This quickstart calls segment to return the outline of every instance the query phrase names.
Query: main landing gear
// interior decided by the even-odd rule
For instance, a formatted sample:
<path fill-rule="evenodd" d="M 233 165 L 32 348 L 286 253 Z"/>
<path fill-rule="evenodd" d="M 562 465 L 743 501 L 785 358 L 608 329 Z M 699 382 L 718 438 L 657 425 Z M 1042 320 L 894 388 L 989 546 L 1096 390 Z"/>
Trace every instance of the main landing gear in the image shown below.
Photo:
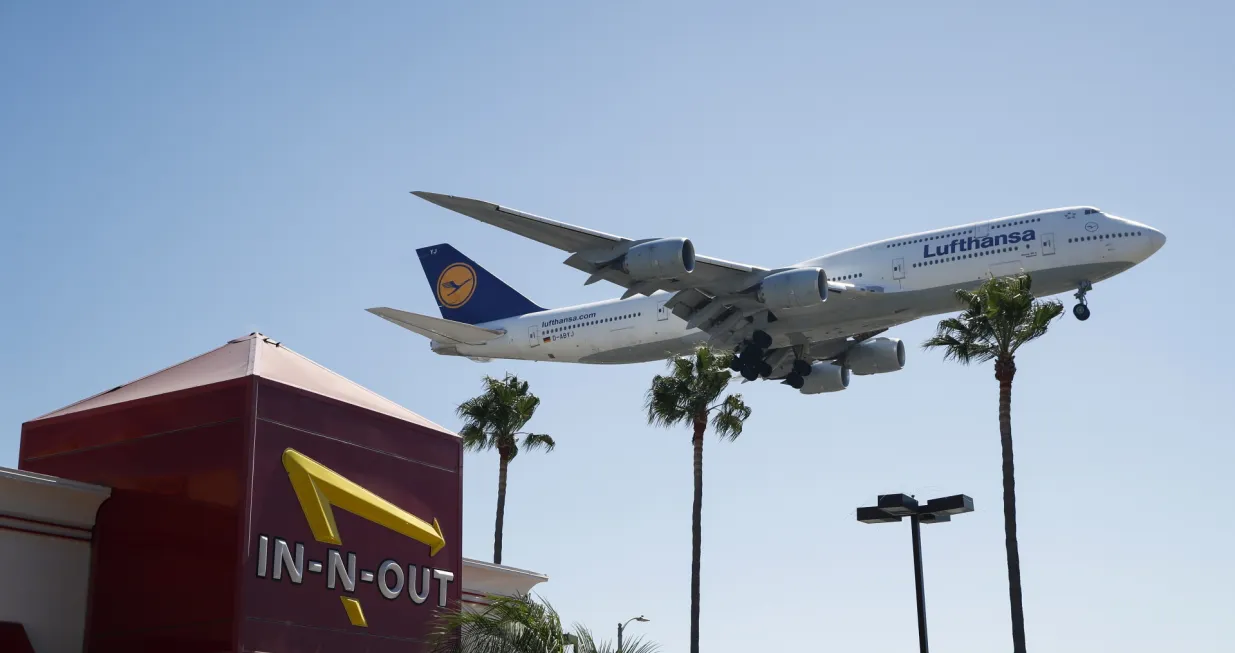
<path fill-rule="evenodd" d="M 799 359 L 794 361 L 791 372 L 785 378 L 784 383 L 795 389 L 801 389 L 805 382 L 804 377 L 810 374 L 811 368 L 810 364 L 804 360 Z"/>
<path fill-rule="evenodd" d="M 766 349 L 772 345 L 772 336 L 761 330 L 756 330 L 752 335 L 751 339 L 739 346 L 736 350 L 738 354 L 729 365 L 732 370 L 738 372 L 748 381 L 753 381 L 772 373 L 772 367 L 765 361 Z"/>
<path fill-rule="evenodd" d="M 772 366 L 767 360 L 767 350 L 772 344 L 772 337 L 763 330 L 755 330 L 750 339 L 735 347 L 735 355 L 730 364 L 730 369 L 740 374 L 746 381 L 753 381 L 771 376 L 773 370 Z M 793 362 L 790 372 L 784 378 L 784 383 L 796 389 L 804 387 L 805 377 L 811 373 L 811 364 L 806 360 L 798 359 Z"/>
<path fill-rule="evenodd" d="M 1078 292 L 1074 295 L 1077 299 L 1079 303 L 1074 306 L 1073 313 L 1076 318 L 1081 321 L 1087 320 L 1090 316 L 1090 311 L 1087 305 L 1086 296 L 1087 292 L 1092 289 L 1092 284 L 1088 281 L 1081 281 L 1078 285 Z"/>

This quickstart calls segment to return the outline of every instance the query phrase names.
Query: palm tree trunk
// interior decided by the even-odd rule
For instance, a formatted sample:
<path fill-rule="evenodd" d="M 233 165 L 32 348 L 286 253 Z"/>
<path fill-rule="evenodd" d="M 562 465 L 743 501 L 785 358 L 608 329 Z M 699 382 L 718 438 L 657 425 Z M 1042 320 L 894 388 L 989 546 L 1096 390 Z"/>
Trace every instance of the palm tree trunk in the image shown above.
<path fill-rule="evenodd" d="M 494 564 L 501 564 L 503 540 L 504 514 L 507 486 L 508 458 L 504 453 L 500 453 L 498 492 L 494 544 Z"/>
<path fill-rule="evenodd" d="M 691 620 L 690 653 L 699 653 L 700 627 L 700 579 L 701 545 L 701 518 L 703 487 L 703 439 L 706 428 L 706 418 L 694 420 L 693 442 L 694 458 L 693 462 L 694 480 L 694 491 L 692 521 L 692 564 L 691 587 Z"/>
<path fill-rule="evenodd" d="M 1016 516 L 1013 447 L 1011 427 L 1011 394 L 1013 378 L 1016 370 L 1013 356 L 1005 355 L 996 360 L 996 377 L 1000 385 L 999 406 L 999 417 L 1003 470 L 1003 491 L 1006 547 L 1014 653 L 1026 653 L 1026 648 Z"/>

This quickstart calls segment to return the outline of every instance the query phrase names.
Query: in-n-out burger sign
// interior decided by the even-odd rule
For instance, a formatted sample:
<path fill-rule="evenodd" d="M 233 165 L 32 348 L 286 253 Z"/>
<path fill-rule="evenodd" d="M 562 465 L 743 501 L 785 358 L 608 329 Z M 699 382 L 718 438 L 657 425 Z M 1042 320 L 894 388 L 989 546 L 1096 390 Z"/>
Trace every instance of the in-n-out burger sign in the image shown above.
<path fill-rule="evenodd" d="M 358 582 L 375 585 L 386 600 L 397 600 L 406 588 L 407 598 L 417 605 L 425 603 L 434 593 L 438 607 L 445 607 L 449 583 L 454 581 L 454 574 L 449 571 L 425 566 L 418 569 L 416 565 L 403 565 L 393 559 L 386 559 L 374 568 L 358 565 L 357 555 L 353 552 L 344 553 L 337 549 L 327 549 L 325 562 L 313 559 L 305 560 L 305 544 L 300 542 L 292 542 L 263 534 L 258 536 L 258 554 L 255 571 L 259 578 L 270 578 L 277 581 L 285 579 L 294 584 L 302 584 L 306 574 L 325 576 L 326 589 L 355 593 Z M 436 585 L 437 593 L 432 592 Z"/>
<path fill-rule="evenodd" d="M 257 542 L 256 574 L 259 578 L 303 584 L 307 575 L 323 575 L 326 589 L 355 594 L 359 584 L 371 584 L 385 601 L 408 600 L 417 606 L 432 599 L 439 608 L 446 605 L 449 583 L 455 580 L 454 572 L 427 566 L 405 565 L 389 557 L 372 567 L 359 561 L 356 553 L 336 548 L 327 548 L 324 556 L 306 559 L 306 543 L 258 533 Z M 293 449 L 284 450 L 282 460 L 314 538 L 317 542 L 338 547 L 342 542 L 332 511 L 336 507 L 411 538 L 429 547 L 431 556 L 436 555 L 446 543 L 436 518 L 432 524 L 405 511 Z M 346 595 L 340 597 L 352 625 L 366 628 L 367 624 L 359 598 Z"/>

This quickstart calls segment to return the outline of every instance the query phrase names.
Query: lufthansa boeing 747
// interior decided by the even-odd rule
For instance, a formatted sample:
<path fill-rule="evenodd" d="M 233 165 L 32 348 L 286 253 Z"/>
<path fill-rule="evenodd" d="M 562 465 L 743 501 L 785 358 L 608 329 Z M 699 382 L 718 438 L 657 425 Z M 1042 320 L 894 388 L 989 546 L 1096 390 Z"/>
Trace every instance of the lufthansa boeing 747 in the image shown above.
<path fill-rule="evenodd" d="M 903 341 L 878 335 L 897 325 L 959 309 L 954 290 L 972 289 L 989 277 L 1031 273 L 1035 295 L 1044 296 L 1075 291 L 1074 317 L 1084 321 L 1091 315 L 1085 297 L 1094 285 L 1144 261 L 1165 245 L 1165 235 L 1151 227 L 1086 206 L 1046 210 L 950 227 L 873 242 L 787 266 L 768 268 L 700 256 L 688 238 L 630 239 L 562 223 L 484 201 L 417 191 L 417 196 L 445 208 L 569 253 L 565 263 L 589 275 L 586 284 L 604 280 L 626 288 L 621 298 L 549 310 L 534 303 L 446 243 L 416 250 L 442 316 L 438 318 L 382 307 L 368 311 L 429 339 L 432 352 L 480 360 L 507 359 L 598 364 L 641 363 L 684 353 L 702 341 L 739 352 L 732 367 L 747 380 L 777 379 L 807 395 L 847 389 L 851 374 L 866 375 L 898 371 L 906 364 Z"/>

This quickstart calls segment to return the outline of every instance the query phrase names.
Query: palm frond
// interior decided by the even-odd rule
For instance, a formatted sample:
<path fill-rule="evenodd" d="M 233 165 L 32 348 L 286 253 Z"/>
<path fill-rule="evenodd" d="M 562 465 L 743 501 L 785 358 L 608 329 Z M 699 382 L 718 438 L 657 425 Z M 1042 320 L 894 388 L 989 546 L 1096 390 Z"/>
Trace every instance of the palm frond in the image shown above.
<path fill-rule="evenodd" d="M 986 343 L 973 341 L 968 334 L 962 332 L 958 334 L 938 335 L 926 340 L 923 346 L 929 348 L 944 348 L 944 360 L 955 360 L 966 365 L 976 362 L 984 362 L 994 357 L 996 352 Z"/>
<path fill-rule="evenodd" d="M 694 376 L 695 368 L 693 359 L 683 356 L 676 356 L 670 360 L 670 367 L 674 378 L 686 380 L 690 379 Z"/>
<path fill-rule="evenodd" d="M 648 423 L 655 426 L 670 427 L 708 420 L 708 415 L 712 413 L 711 422 L 720 437 L 732 440 L 741 434 L 743 424 L 751 412 L 739 395 L 730 396 L 716 403 L 733 378 L 729 368 L 733 353 L 715 350 L 705 344 L 700 344 L 690 356 L 677 355 L 670 358 L 667 363 L 670 375 L 655 375 L 647 392 L 645 404 Z"/>
<path fill-rule="evenodd" d="M 1033 307 L 1027 320 L 1017 328 L 1014 334 L 1014 342 L 1011 349 L 1013 353 L 1025 344 L 1046 334 L 1048 330 L 1050 323 L 1063 314 L 1064 308 L 1061 302 L 1053 300 L 1049 301 L 1036 302 Z"/>
<path fill-rule="evenodd" d="M 546 434 L 526 434 L 523 439 L 523 449 L 528 451 L 543 448 L 547 452 L 552 451 L 556 445 L 552 437 Z"/>
<path fill-rule="evenodd" d="M 690 394 L 690 381 L 673 376 L 662 376 L 658 375 L 653 378 L 651 386 L 647 393 L 646 402 L 647 420 L 650 425 L 668 427 L 682 423 L 691 419 L 691 415 L 688 409 L 688 401 Z"/>
<path fill-rule="evenodd" d="M 667 427 L 692 422 L 696 419 L 705 419 L 710 406 L 723 392 L 732 378 L 728 366 L 729 356 L 717 353 L 705 344 L 701 344 L 690 356 L 676 355 L 668 360 L 669 375 L 656 375 L 647 393 L 645 405 L 649 425 Z"/>
<path fill-rule="evenodd" d="M 741 435 L 744 423 L 750 416 L 752 411 L 744 402 L 740 394 L 727 396 L 713 416 L 712 425 L 717 435 L 724 439 L 732 441 Z"/>
<path fill-rule="evenodd" d="M 482 383 L 484 390 L 482 394 L 461 403 L 455 410 L 463 422 L 460 432 L 464 439 L 465 448 L 472 450 L 499 449 L 509 461 L 518 454 L 519 443 L 516 436 L 533 417 L 540 404 L 540 399 L 530 392 L 528 382 L 508 373 L 501 380 L 488 376 L 484 377 Z M 538 441 L 532 446 L 550 448 L 549 442 Z"/>
<path fill-rule="evenodd" d="M 439 615 L 429 636 L 430 650 L 434 653 L 560 653 L 565 649 L 566 639 L 560 618 L 549 603 L 536 601 L 527 595 L 513 596 L 486 596 L 487 605 L 477 611 L 463 610 L 450 611 Z"/>
<path fill-rule="evenodd" d="M 481 426 L 475 423 L 466 423 L 460 430 L 465 449 L 472 450 L 483 450 L 492 447 L 492 443 Z"/>
<path fill-rule="evenodd" d="M 944 360 L 954 360 L 963 364 L 980 363 L 1004 356 L 1010 356 L 1022 345 L 1045 334 L 1050 322 L 1062 312 L 1062 305 L 1055 301 L 1037 302 L 1031 291 L 1033 282 L 1028 274 L 1009 277 L 997 277 L 986 280 L 975 291 L 959 290 L 954 293 L 965 309 L 958 315 L 943 319 L 937 325 L 936 334 L 923 342 L 923 349 L 943 349 Z"/>

